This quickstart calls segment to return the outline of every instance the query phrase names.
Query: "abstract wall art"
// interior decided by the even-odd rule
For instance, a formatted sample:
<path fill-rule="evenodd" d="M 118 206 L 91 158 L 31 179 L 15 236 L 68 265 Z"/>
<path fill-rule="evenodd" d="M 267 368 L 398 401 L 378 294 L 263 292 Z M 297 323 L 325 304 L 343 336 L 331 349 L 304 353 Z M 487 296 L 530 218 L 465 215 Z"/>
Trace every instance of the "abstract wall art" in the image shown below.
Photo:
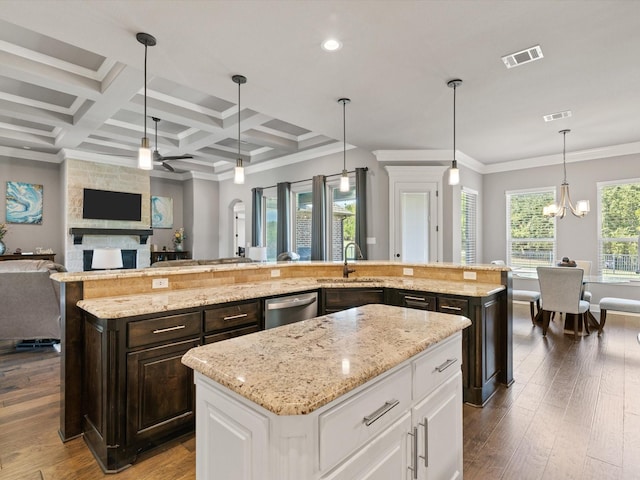
<path fill-rule="evenodd" d="M 155 228 L 173 228 L 173 201 L 171 197 L 151 196 L 151 205 L 152 227 Z"/>
<path fill-rule="evenodd" d="M 43 216 L 43 185 L 21 182 L 7 181 L 6 188 L 6 223 L 29 224 L 42 224 Z"/>

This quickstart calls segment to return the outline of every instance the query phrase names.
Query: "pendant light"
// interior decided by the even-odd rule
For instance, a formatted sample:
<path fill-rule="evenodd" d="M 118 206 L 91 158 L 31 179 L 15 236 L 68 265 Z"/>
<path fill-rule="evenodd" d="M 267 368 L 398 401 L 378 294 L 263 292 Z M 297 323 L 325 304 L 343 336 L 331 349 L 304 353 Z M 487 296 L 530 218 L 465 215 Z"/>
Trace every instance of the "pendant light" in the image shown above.
<path fill-rule="evenodd" d="M 588 200 L 579 200 L 574 207 L 570 197 L 569 189 L 569 185 L 566 178 L 566 134 L 571 131 L 568 129 L 559 131 L 559 133 L 563 134 L 563 162 L 564 180 L 560 187 L 561 194 L 559 204 L 551 204 L 543 208 L 543 215 L 550 217 L 564 218 L 568 208 L 574 216 L 581 218 L 585 216 L 590 210 L 590 205 Z"/>
<path fill-rule="evenodd" d="M 244 184 L 245 180 L 244 170 L 240 147 L 241 143 L 240 139 L 241 127 L 240 129 L 241 106 L 241 92 L 240 94 L 241 85 L 246 83 L 247 81 L 246 77 L 242 75 L 233 75 L 232 79 L 238 86 L 238 118 L 237 122 L 238 126 L 238 156 L 236 162 L 236 166 L 234 172 L 234 184 Z"/>
<path fill-rule="evenodd" d="M 449 185 L 458 185 L 460 182 L 460 174 L 459 170 L 457 166 L 456 153 L 456 89 L 462 84 L 462 80 L 458 79 L 454 79 L 447 82 L 447 86 L 453 89 L 454 94 L 453 95 L 453 156 L 452 165 L 449 171 L 449 179 L 448 181 Z"/>
<path fill-rule="evenodd" d="M 348 172 L 346 168 L 346 104 L 351 102 L 349 98 L 340 98 L 337 102 L 342 103 L 343 107 L 343 169 L 342 174 L 340 180 L 340 185 L 339 190 L 342 192 L 350 192 L 350 184 L 349 179 Z"/>
<path fill-rule="evenodd" d="M 145 170 L 152 170 L 153 168 L 152 153 L 149 144 L 149 140 L 147 136 L 147 50 L 149 46 L 156 46 L 156 38 L 149 34 L 141 32 L 136 34 L 137 40 L 145 46 L 144 69 L 144 136 L 142 139 L 138 155 L 138 168 Z"/>

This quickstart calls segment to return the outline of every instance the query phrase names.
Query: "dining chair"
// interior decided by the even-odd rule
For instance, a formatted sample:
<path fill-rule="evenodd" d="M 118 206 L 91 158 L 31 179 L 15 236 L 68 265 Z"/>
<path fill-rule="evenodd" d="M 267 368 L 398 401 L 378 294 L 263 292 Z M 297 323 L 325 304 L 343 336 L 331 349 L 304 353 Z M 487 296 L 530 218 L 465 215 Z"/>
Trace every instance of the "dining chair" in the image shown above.
<path fill-rule="evenodd" d="M 576 267 L 582 269 L 584 273 L 584 276 L 591 276 L 592 262 L 587 260 L 575 260 L 576 264 Z M 582 299 L 588 302 L 590 302 L 592 298 L 592 292 L 584 290 L 583 291 Z"/>
<path fill-rule="evenodd" d="M 543 336 L 546 336 L 552 312 L 562 312 L 573 317 L 574 329 L 574 335 L 578 336 L 579 319 L 582 318 L 586 333 L 590 334 L 586 313 L 589 309 L 590 303 L 581 299 L 583 284 L 583 270 L 578 268 L 554 267 L 537 267 L 537 271 L 540 288 L 541 298 L 542 320 Z"/>

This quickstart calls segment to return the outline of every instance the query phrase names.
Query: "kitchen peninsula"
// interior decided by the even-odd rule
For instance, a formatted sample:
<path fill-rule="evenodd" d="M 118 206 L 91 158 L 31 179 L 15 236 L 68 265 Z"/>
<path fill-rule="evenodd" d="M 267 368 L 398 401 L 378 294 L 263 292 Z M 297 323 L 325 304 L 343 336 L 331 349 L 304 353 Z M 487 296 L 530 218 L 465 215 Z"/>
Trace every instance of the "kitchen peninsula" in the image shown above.
<path fill-rule="evenodd" d="M 183 363 L 196 371 L 197 399 L 196 465 L 197 477 L 210 479 L 251 478 L 287 480 L 300 479 L 408 478 L 408 470 L 433 478 L 456 478 L 462 475 L 462 421 L 461 330 L 470 325 L 469 319 L 461 316 L 383 305 L 366 305 L 254 334 L 191 349 L 183 358 Z"/>
<path fill-rule="evenodd" d="M 253 263 L 95 272 L 56 273 L 51 277 L 60 283 L 63 320 L 60 435 L 64 441 L 82 434 L 105 471 L 118 471 L 134 461 L 138 452 L 151 448 L 176 435 L 192 431 L 195 419 L 193 373 L 179 361 L 192 347 L 264 329 L 264 301 L 291 293 L 318 292 L 320 315 L 370 303 L 391 305 L 466 316 L 473 323 L 462 332 L 462 380 L 464 401 L 481 407 L 501 384 L 509 386 L 513 381 L 511 327 L 511 272 L 508 267 L 492 265 L 412 264 L 393 262 L 364 261 L 350 264 L 357 271 L 348 279 L 342 279 L 342 264 L 329 262 Z"/>

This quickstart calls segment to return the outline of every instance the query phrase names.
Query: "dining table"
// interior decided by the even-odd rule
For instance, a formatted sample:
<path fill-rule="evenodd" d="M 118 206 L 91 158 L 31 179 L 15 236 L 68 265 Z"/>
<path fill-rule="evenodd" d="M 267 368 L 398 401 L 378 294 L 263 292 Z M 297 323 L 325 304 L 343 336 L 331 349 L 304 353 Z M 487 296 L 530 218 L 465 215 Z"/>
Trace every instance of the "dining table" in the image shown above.
<path fill-rule="evenodd" d="M 640 278 L 624 276 L 594 275 L 584 275 L 582 282 L 584 292 L 586 284 L 628 284 L 636 281 L 640 286 Z M 538 279 L 536 270 L 512 268 L 513 278 L 534 279 Z M 565 333 L 575 334 L 573 316 L 565 316 L 565 320 L 564 329 Z M 587 312 L 587 321 L 598 329 L 599 327 L 599 322 L 594 316 L 590 309 Z M 585 335 L 584 329 L 582 323 L 582 319 L 578 317 L 579 324 L 577 329 L 578 335 Z M 538 310 L 534 320 L 536 323 L 542 321 L 542 310 Z"/>

